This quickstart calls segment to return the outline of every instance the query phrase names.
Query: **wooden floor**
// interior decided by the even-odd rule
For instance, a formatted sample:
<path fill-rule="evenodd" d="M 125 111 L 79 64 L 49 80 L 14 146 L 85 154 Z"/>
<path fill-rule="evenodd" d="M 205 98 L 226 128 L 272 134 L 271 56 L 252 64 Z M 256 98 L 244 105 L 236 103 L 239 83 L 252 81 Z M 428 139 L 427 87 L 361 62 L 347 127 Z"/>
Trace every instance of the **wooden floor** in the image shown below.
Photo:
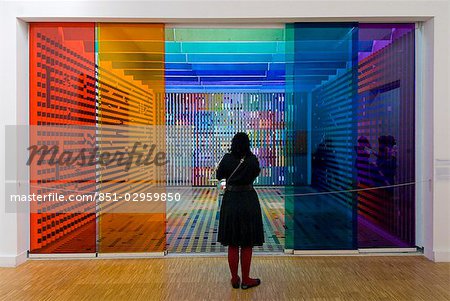
<path fill-rule="evenodd" d="M 405 256 L 389 257 L 385 256 L 325 257 L 262 256 L 256 256 L 253 261 L 252 276 L 259 276 L 262 280 L 261 286 L 247 291 L 232 289 L 229 283 L 228 267 L 225 257 L 184 257 L 153 259 L 108 259 L 41 261 L 29 261 L 16 268 L 0 268 L 0 300 L 230 300 L 428 300 L 450 300 L 450 263 L 434 263 L 421 256 Z"/>

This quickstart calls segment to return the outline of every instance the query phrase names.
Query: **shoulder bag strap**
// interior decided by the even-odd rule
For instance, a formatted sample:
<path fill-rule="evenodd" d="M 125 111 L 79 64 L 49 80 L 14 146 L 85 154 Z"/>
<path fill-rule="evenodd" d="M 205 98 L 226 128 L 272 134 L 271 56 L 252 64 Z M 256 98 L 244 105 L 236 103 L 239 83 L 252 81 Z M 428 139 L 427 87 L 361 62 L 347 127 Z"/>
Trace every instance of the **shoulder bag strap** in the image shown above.
<path fill-rule="evenodd" d="M 227 184 L 229 180 L 235 173 L 244 161 L 245 157 L 244 157 L 242 158 L 241 158 L 239 163 L 237 167 L 236 167 L 232 173 L 228 178 L 226 182 Z"/>

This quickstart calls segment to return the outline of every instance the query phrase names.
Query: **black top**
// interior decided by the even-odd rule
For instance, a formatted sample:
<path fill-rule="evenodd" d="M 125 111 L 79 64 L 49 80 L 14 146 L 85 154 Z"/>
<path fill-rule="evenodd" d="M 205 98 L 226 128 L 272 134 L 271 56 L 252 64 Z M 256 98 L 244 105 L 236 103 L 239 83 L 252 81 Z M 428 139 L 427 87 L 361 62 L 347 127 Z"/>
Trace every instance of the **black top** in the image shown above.
<path fill-rule="evenodd" d="M 244 161 L 239 168 L 228 181 L 229 177 L 238 165 L 241 159 L 236 157 L 229 153 L 225 154 L 220 163 L 216 173 L 217 180 L 227 179 L 227 185 L 247 185 L 252 184 L 260 172 L 259 162 L 257 158 L 254 154 L 248 155 L 246 156 Z"/>
<path fill-rule="evenodd" d="M 254 188 L 250 190 L 240 191 L 227 190 L 224 192 L 220 209 L 218 233 L 217 239 L 223 246 L 240 246 L 244 247 L 261 246 L 264 242 L 264 229 L 262 219 L 262 215 L 258 197 Z M 252 184 L 260 172 L 259 162 L 256 156 L 252 154 L 247 156 L 236 172 L 229 178 L 239 163 L 240 159 L 226 153 L 219 164 L 216 175 L 218 180 L 230 178 L 228 184 L 231 186 L 235 185 L 238 186 Z"/>

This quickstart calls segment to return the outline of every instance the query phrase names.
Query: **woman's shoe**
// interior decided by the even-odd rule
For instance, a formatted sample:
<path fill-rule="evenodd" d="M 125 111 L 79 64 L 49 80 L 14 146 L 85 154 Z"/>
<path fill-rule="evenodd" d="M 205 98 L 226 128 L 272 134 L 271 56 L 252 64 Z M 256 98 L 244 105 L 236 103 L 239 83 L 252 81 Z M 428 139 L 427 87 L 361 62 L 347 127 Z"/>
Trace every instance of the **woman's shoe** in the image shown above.
<path fill-rule="evenodd" d="M 233 288 L 238 289 L 240 287 L 241 281 L 239 276 L 236 281 L 233 281 L 233 279 L 231 279 L 231 284 Z"/>
<path fill-rule="evenodd" d="M 246 284 L 242 282 L 241 287 L 243 289 L 248 289 L 252 287 L 255 287 L 261 284 L 261 280 L 258 278 L 254 279 L 251 280 L 253 280 L 252 283 Z"/>

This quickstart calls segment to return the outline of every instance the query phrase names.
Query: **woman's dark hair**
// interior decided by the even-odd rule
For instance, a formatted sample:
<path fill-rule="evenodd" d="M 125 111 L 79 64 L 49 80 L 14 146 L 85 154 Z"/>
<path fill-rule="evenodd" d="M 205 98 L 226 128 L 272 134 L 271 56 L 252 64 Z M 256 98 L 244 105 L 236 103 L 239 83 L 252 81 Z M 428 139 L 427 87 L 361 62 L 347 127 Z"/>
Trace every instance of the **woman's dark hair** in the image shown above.
<path fill-rule="evenodd" d="M 240 132 L 236 134 L 235 135 L 232 140 L 231 147 L 230 151 L 233 156 L 240 158 L 251 154 L 249 137 L 246 133 Z"/>

